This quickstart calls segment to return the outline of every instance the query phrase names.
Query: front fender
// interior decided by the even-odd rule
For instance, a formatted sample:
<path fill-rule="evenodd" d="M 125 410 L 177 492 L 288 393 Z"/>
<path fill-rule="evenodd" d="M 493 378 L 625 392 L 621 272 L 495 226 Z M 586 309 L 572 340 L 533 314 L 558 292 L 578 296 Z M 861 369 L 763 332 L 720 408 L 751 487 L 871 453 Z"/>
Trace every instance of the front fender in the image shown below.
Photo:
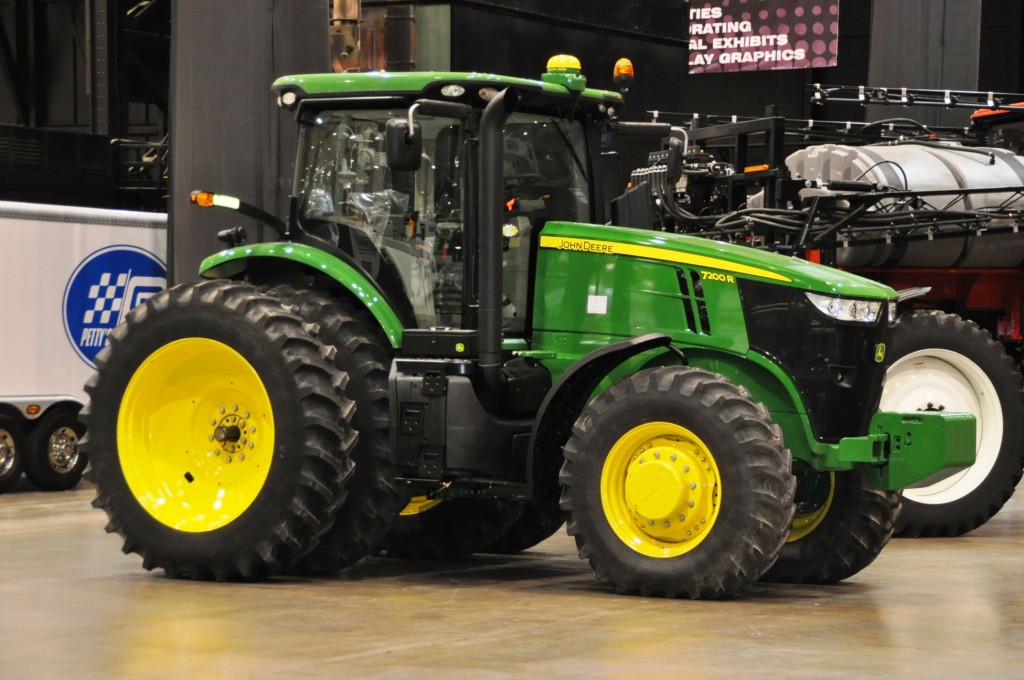
<path fill-rule="evenodd" d="M 400 348 L 403 326 L 398 316 L 379 289 L 355 267 L 341 259 L 316 247 L 297 243 L 276 242 L 246 245 L 224 250 L 205 258 L 201 263 L 199 273 L 204 278 L 233 278 L 249 269 L 258 260 L 277 259 L 297 263 L 310 271 L 331 278 L 361 302 L 377 321 L 395 349 Z"/>
<path fill-rule="evenodd" d="M 566 370 L 547 394 L 539 409 L 530 437 L 528 467 L 528 479 L 532 491 L 531 496 L 538 505 L 557 505 L 559 489 L 557 483 L 558 471 L 561 466 L 561 451 L 571 434 L 573 425 L 603 379 L 629 359 L 650 350 L 661 348 L 676 354 L 684 364 L 687 360 L 680 350 L 673 345 L 671 337 L 661 333 L 652 333 L 607 345 L 584 356 Z"/>

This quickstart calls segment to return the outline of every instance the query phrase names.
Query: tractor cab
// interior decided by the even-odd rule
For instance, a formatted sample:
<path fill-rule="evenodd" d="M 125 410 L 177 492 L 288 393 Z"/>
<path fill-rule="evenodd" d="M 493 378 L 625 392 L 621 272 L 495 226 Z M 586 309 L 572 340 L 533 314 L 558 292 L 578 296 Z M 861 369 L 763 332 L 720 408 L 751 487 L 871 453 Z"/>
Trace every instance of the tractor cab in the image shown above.
<path fill-rule="evenodd" d="M 475 185 L 477 166 L 475 136 L 482 110 L 468 105 L 440 107 L 433 102 L 414 103 L 381 101 L 356 109 L 317 102 L 301 108 L 298 118 L 304 143 L 299 157 L 296 227 L 346 252 L 372 279 L 386 282 L 390 299 L 406 307 L 407 328 L 460 328 L 474 313 L 475 290 L 466 290 L 474 267 L 473 241 L 479 212 L 470 188 Z M 512 112 L 504 126 L 501 235 L 504 266 L 502 329 L 511 335 L 524 333 L 529 310 L 529 257 L 535 234 L 547 220 L 589 221 L 591 198 L 586 135 L 583 120 L 539 109 Z M 413 150 L 412 160 L 395 161 L 395 147 Z M 415 134 L 415 143 L 405 140 Z"/>

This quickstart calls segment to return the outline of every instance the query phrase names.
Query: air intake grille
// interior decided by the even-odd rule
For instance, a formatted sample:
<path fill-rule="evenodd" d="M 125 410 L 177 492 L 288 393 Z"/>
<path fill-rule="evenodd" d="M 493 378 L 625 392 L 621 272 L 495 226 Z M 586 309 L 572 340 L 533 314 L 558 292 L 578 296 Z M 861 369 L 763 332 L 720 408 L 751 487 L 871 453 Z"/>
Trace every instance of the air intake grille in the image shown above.
<path fill-rule="evenodd" d="M 683 299 L 687 327 L 691 332 L 711 335 L 711 329 L 701 276 L 698 271 L 686 268 L 677 270 L 680 292 Z"/>

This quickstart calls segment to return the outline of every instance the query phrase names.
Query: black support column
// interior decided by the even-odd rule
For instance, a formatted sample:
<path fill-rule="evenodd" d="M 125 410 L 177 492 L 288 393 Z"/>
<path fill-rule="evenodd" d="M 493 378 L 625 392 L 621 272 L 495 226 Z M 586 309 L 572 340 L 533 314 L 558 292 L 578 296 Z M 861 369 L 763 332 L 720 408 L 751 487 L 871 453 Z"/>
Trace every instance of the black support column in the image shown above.
<path fill-rule="evenodd" d="M 172 10 L 170 125 L 171 143 L 169 275 L 174 283 L 195 280 L 199 261 L 222 246 L 216 239 L 216 232 L 228 226 L 245 225 L 254 241 L 261 230 L 254 223 L 225 210 L 191 207 L 188 194 L 196 188 L 235 195 L 284 218 L 293 175 L 295 132 L 292 114 L 278 111 L 269 86 L 276 77 L 287 74 L 329 71 L 328 3 L 321 0 L 217 0 L 175 0 Z"/>
<path fill-rule="evenodd" d="M 979 52 L 981 37 L 982 0 L 874 0 L 872 13 L 869 85 L 887 87 L 909 87 L 925 89 L 946 89 L 977 90 L 979 77 Z M 921 108 L 913 110 L 913 117 L 927 124 L 958 125 L 964 122 L 963 112 Z M 871 117 L 878 118 L 907 115 L 901 111 L 887 110 L 883 107 L 869 107 Z"/>

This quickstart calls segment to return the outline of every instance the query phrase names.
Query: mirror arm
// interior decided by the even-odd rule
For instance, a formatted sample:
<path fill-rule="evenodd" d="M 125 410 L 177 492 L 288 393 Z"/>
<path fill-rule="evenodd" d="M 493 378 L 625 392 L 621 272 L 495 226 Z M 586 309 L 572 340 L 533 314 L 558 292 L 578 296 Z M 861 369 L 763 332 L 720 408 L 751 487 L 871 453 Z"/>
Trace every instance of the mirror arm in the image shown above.
<path fill-rule="evenodd" d="M 416 102 L 411 105 L 408 111 L 407 117 L 408 125 L 408 130 L 406 134 L 406 142 L 412 144 L 414 141 L 415 130 L 414 125 L 414 112 L 420 107 L 420 103 Z"/>

